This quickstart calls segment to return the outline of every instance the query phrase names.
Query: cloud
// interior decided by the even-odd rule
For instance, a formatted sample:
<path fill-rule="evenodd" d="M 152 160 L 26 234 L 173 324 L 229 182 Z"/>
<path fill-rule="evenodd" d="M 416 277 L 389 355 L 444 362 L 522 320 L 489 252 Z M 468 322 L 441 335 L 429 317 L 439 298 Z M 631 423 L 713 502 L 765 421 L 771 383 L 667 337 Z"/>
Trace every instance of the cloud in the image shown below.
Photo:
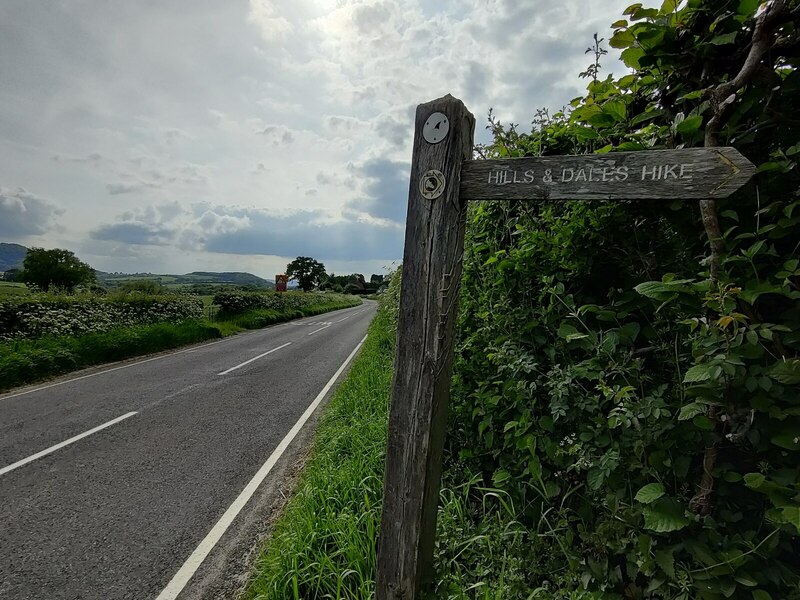
<path fill-rule="evenodd" d="M 385 226 L 362 221 L 342 220 L 331 222 L 320 222 L 316 213 L 309 211 L 300 211 L 278 216 L 265 211 L 247 211 L 248 224 L 243 228 L 225 233 L 207 235 L 203 247 L 206 251 L 234 254 L 256 254 L 284 256 L 288 257 L 302 255 L 315 257 L 323 261 L 337 260 L 342 261 L 391 260 L 402 255 L 403 237 L 403 228 L 395 226 Z"/>
<path fill-rule="evenodd" d="M 310 255 L 322 260 L 358 261 L 371 260 L 393 260 L 402 254 L 403 227 L 396 224 L 383 224 L 357 219 L 340 219 L 314 211 L 302 210 L 276 211 L 253 208 L 198 203 L 186 209 L 175 205 L 150 206 L 143 210 L 123 213 L 116 223 L 103 225 L 92 232 L 91 238 L 95 240 L 140 245 L 163 245 L 173 243 L 186 250 L 213 252 L 226 254 L 287 256 Z"/>
<path fill-rule="evenodd" d="M 63 209 L 44 199 L 21 188 L 14 190 L 0 187 L 0 236 L 18 237 L 43 234 L 49 231 L 54 224 L 55 219 L 63 213 Z"/>
<path fill-rule="evenodd" d="M 369 160 L 356 170 L 358 174 L 364 181 L 364 196 L 347 204 L 346 208 L 351 210 L 364 212 L 377 219 L 386 219 L 398 223 L 404 222 L 406 216 L 408 199 L 410 164 L 403 162 L 398 162 L 380 158 Z"/>
<path fill-rule="evenodd" d="M 477 117 L 476 140 L 489 141 L 481 119 L 491 106 L 501 121 L 528 124 L 539 107 L 560 108 L 586 87 L 577 75 L 590 60 L 584 53 L 595 30 L 605 37 L 628 0 L 538 2 L 527 0 L 185 0 L 123 4 L 84 0 L 73 2 L 0 2 L 0 170 L 0 181 L 58 199 L 58 206 L 26 192 L 4 192 L 0 228 L 6 235 L 50 232 L 57 221 L 60 232 L 55 245 L 93 243 L 98 254 L 108 248 L 108 269 L 128 246 L 149 260 L 191 256 L 235 266 L 242 252 L 318 253 L 322 256 L 401 258 L 415 106 L 448 93 L 460 98 Z M 603 62 L 603 75 L 615 68 L 613 51 Z"/>
<path fill-rule="evenodd" d="M 139 223 L 131 222 L 133 223 L 121 223 L 103 226 L 96 230 L 92 234 L 92 238 L 97 240 L 122 242 L 126 244 L 139 245 L 168 245 L 175 237 L 175 231 Z"/>

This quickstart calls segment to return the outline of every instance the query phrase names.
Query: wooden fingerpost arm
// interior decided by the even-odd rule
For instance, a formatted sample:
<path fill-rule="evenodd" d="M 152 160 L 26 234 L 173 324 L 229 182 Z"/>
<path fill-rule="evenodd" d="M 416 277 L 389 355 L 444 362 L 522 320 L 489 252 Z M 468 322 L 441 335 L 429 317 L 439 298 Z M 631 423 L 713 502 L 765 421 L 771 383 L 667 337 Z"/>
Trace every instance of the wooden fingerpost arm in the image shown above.
<path fill-rule="evenodd" d="M 433 554 L 442 458 L 453 356 L 454 330 L 462 265 L 466 204 L 459 196 L 462 162 L 471 158 L 475 120 L 461 101 L 449 95 L 417 107 L 404 253 L 395 367 L 392 389 L 381 526 L 377 552 L 376 600 L 414 600 L 429 578 Z"/>

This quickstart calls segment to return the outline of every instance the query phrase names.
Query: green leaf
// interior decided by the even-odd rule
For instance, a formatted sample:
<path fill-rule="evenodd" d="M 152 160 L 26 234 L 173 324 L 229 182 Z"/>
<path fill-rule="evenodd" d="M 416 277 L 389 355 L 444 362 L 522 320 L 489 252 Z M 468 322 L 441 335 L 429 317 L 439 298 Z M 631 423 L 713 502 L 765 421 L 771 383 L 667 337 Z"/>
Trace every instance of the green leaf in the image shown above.
<path fill-rule="evenodd" d="M 684 136 L 688 136 L 693 134 L 700 129 L 703 119 L 702 115 L 696 115 L 694 116 L 688 117 L 677 125 L 676 129 L 678 133 Z"/>
<path fill-rule="evenodd" d="M 671 580 L 675 580 L 676 578 L 674 567 L 674 558 L 672 552 L 662 551 L 655 551 L 655 561 L 662 570 Z"/>
<path fill-rule="evenodd" d="M 696 415 L 692 420 L 692 422 L 697 428 L 705 430 L 710 431 L 714 430 L 716 425 L 713 420 L 708 417 L 704 415 Z"/>
<path fill-rule="evenodd" d="M 693 383 L 705 381 L 711 379 L 711 365 L 706 363 L 694 365 L 694 366 L 687 370 L 683 382 L 686 383 Z"/>
<path fill-rule="evenodd" d="M 760 4 L 761 0 L 740 0 L 737 10 L 738 15 L 748 16 L 752 15 L 756 10 Z"/>
<path fill-rule="evenodd" d="M 562 323 L 558 330 L 558 334 L 560 338 L 568 339 L 570 335 L 574 335 L 578 333 L 577 329 L 573 325 L 566 323 Z"/>
<path fill-rule="evenodd" d="M 744 477 L 745 484 L 748 488 L 756 490 L 762 486 L 766 479 L 765 475 L 758 473 L 747 473 Z"/>
<path fill-rule="evenodd" d="M 613 100 L 605 103 L 602 107 L 604 112 L 612 117 L 616 122 L 620 123 L 625 121 L 627 116 L 627 106 L 625 102 L 621 100 Z"/>
<path fill-rule="evenodd" d="M 755 590 L 752 592 L 753 600 L 772 600 L 772 596 L 768 592 L 761 590 Z"/>
<path fill-rule="evenodd" d="M 689 519 L 685 517 L 682 505 L 673 499 L 664 497 L 659 499 L 653 504 L 644 508 L 643 513 L 645 522 L 644 527 L 653 531 L 663 533 L 681 530 L 689 524 Z"/>
<path fill-rule="evenodd" d="M 664 486 L 660 483 L 651 483 L 642 487 L 635 495 L 635 500 L 643 504 L 650 504 L 662 497 L 665 493 Z"/>
<path fill-rule="evenodd" d="M 493 482 L 497 485 L 510 478 L 509 472 L 503 469 L 498 469 L 493 476 Z"/>
<path fill-rule="evenodd" d="M 782 515 L 786 522 L 794 526 L 796 530 L 800 533 L 800 507 L 796 506 L 789 507 L 785 507 L 781 509 Z"/>
<path fill-rule="evenodd" d="M 575 136 L 578 141 L 583 142 L 600 138 L 599 137 L 599 133 L 595 130 L 589 127 L 580 126 L 576 126 L 573 131 Z"/>
<path fill-rule="evenodd" d="M 632 126 L 634 126 L 648 120 L 653 119 L 662 115 L 663 111 L 659 109 L 651 109 L 633 117 L 630 122 Z"/>
<path fill-rule="evenodd" d="M 683 421 L 691 419 L 696 416 L 705 413 L 706 405 L 698 402 L 693 402 L 689 404 L 682 407 L 679 413 L 678 418 L 679 421 Z"/>
<path fill-rule="evenodd" d="M 636 46 L 632 46 L 623 51 L 620 56 L 623 61 L 629 68 L 636 69 L 640 69 L 640 59 L 644 56 L 645 52 L 644 50 Z"/>
<path fill-rule="evenodd" d="M 731 44 L 735 42 L 736 34 L 738 32 L 732 32 L 730 33 L 716 36 L 710 40 L 710 43 L 714 45 L 726 45 Z"/>
<path fill-rule="evenodd" d="M 621 49 L 630 47 L 636 42 L 633 34 L 628 28 L 614 32 L 616 33 L 610 38 L 609 43 L 610 47 Z"/>
<path fill-rule="evenodd" d="M 794 358 L 780 361 L 774 365 L 770 372 L 770 376 L 781 383 L 789 385 L 800 383 L 800 359 Z"/>
<path fill-rule="evenodd" d="M 770 439 L 771 443 L 788 450 L 796 450 L 800 449 L 800 428 L 790 427 L 777 434 L 773 435 Z"/>
<path fill-rule="evenodd" d="M 643 7 L 641 3 L 636 3 L 629 6 L 624 10 L 622 14 L 625 15 L 629 15 L 634 13 Z"/>
<path fill-rule="evenodd" d="M 600 488 L 605 478 L 601 469 L 597 467 L 592 467 L 587 474 L 587 483 L 590 489 L 596 490 Z"/>

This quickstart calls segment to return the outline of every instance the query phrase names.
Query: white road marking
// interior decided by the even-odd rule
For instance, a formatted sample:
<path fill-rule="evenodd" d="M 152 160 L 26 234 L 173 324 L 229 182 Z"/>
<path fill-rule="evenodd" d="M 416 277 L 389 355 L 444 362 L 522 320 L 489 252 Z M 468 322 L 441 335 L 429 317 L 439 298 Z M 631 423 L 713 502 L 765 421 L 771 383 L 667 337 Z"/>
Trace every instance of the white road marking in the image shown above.
<path fill-rule="evenodd" d="M 40 391 L 54 387 L 97 376 L 132 367 L 149 362 L 166 358 L 184 353 L 193 353 L 200 349 L 248 335 L 260 333 L 265 330 L 284 326 L 293 325 L 308 324 L 303 322 L 312 317 L 306 317 L 306 318 L 290 321 L 270 326 L 251 332 L 234 335 L 202 345 L 176 351 L 104 370 L 45 385 L 40 386 L 20 392 L 4 395 L 0 394 L 0 401 Z M 351 310 L 349 309 L 339 309 L 342 310 Z"/>
<path fill-rule="evenodd" d="M 350 318 L 350 315 L 339 320 L 332 322 L 335 323 L 339 323 Z M 357 314 L 356 312 L 355 314 Z"/>
<path fill-rule="evenodd" d="M 261 358 L 279 350 L 291 344 L 293 342 L 287 342 L 287 343 L 268 351 L 241 363 L 222 372 L 218 373 L 218 376 L 225 375 L 257 360 Z"/>
<path fill-rule="evenodd" d="M 307 336 L 313 335 L 314 334 L 318 332 L 331 326 L 331 323 L 328 323 L 328 324 L 318 329 L 307 334 Z"/>
<path fill-rule="evenodd" d="M 130 412 L 78 435 L 73 437 L 5 467 L 0 470 L 0 475 L 3 475 L 20 467 L 37 459 L 52 453 L 64 447 L 91 435 L 137 414 L 137 412 Z"/>
<path fill-rule="evenodd" d="M 366 340 L 365 335 L 355 348 L 338 369 L 263 465 L 246 486 L 193 552 L 155 600 L 175 600 L 211 551 L 221 538 L 255 492 L 307 421 Z"/>
<path fill-rule="evenodd" d="M 177 350 L 177 351 L 141 360 L 131 363 L 85 375 L 72 378 L 67 380 L 41 386 L 28 390 L 16 393 L 0 396 L 0 401 L 32 393 L 53 387 L 70 383 L 84 379 L 93 377 L 132 367 L 149 362 L 174 356 L 179 354 L 195 352 L 200 349 L 234 339 L 235 335 L 223 339 L 187 349 Z"/>

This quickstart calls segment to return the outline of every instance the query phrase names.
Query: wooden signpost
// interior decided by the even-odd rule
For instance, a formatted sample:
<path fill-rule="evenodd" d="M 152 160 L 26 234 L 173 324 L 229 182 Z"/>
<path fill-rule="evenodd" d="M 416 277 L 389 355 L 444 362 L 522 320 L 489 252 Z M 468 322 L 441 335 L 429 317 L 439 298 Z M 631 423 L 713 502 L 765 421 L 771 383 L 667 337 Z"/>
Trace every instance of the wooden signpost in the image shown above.
<path fill-rule="evenodd" d="M 429 578 L 433 553 L 443 448 L 453 355 L 454 329 L 461 272 L 467 200 L 616 199 L 666 200 L 722 198 L 731 195 L 752 177 L 756 168 L 733 148 L 702 148 L 497 160 L 471 160 L 475 120 L 461 101 L 449 95 L 417 107 L 406 230 L 395 367 L 392 390 L 382 516 L 377 559 L 376 600 L 416 600 L 423 582 Z"/>

